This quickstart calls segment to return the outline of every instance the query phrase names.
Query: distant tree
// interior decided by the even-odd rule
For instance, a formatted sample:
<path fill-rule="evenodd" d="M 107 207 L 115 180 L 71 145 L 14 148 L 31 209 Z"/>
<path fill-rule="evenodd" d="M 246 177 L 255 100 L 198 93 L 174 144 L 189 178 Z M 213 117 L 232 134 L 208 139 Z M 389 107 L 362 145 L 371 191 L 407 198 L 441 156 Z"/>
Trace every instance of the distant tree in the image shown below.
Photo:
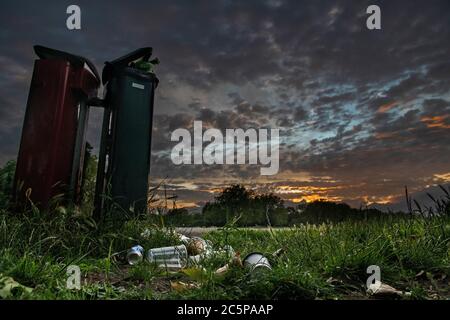
<path fill-rule="evenodd" d="M 253 192 L 247 189 L 242 185 L 238 184 L 234 184 L 222 190 L 222 192 L 215 198 L 217 203 L 221 205 L 229 206 L 234 207 L 238 207 L 242 205 L 247 204 L 253 196 Z"/>
<path fill-rule="evenodd" d="M 173 208 L 175 209 L 171 209 L 165 214 L 168 216 L 173 216 L 188 215 L 189 213 L 189 211 L 185 208 Z"/>
<path fill-rule="evenodd" d="M 205 226 L 222 226 L 226 224 L 226 214 L 225 210 L 226 210 L 223 206 L 213 203 L 208 202 L 203 206 L 201 217 L 202 215 L 202 224 Z"/>
<path fill-rule="evenodd" d="M 301 202 L 299 202 L 296 209 L 300 212 L 303 212 L 306 208 L 308 204 L 306 200 L 303 199 Z"/>
<path fill-rule="evenodd" d="M 8 205 L 12 192 L 14 175 L 15 175 L 16 162 L 17 161 L 11 160 L 7 162 L 3 168 L 0 168 L 0 203 L 1 207 L 5 207 Z"/>
<path fill-rule="evenodd" d="M 215 199 L 217 204 L 225 209 L 225 221 L 228 222 L 233 218 L 239 216 L 246 207 L 248 207 L 253 196 L 253 192 L 247 189 L 242 185 L 238 184 L 234 184 L 230 186 L 222 190 L 222 191 Z"/>
<path fill-rule="evenodd" d="M 308 220 L 313 221 L 319 222 L 324 221 L 341 221 L 347 218 L 354 216 L 358 213 L 358 210 L 352 208 L 348 205 L 344 203 L 338 203 L 322 200 L 318 200 L 320 201 L 315 201 L 308 204 L 302 214 L 304 216 L 308 218 Z"/>
<path fill-rule="evenodd" d="M 272 210 L 275 209 L 284 207 L 284 202 L 281 198 L 277 196 L 272 193 L 268 194 L 264 194 L 255 196 L 255 202 L 259 203 L 265 207 Z"/>

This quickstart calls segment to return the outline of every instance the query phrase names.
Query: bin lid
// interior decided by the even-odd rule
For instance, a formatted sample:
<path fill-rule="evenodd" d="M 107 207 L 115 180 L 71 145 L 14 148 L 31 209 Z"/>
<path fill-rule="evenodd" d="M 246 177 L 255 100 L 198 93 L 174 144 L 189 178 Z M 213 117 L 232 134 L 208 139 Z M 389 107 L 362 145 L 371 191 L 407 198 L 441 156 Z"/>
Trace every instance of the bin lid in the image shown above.
<path fill-rule="evenodd" d="M 105 65 L 102 72 L 102 78 L 103 84 L 107 83 L 113 76 L 115 70 L 123 68 L 128 67 L 130 63 L 135 61 L 141 59 L 148 61 L 152 54 L 152 47 L 144 47 L 127 54 L 114 60 L 109 62 L 105 62 Z"/>
<path fill-rule="evenodd" d="M 100 83 L 100 77 L 93 63 L 86 58 L 72 54 L 62 51 L 46 47 L 39 45 L 35 45 L 34 50 L 37 56 L 42 59 L 61 59 L 69 61 L 74 67 L 83 68 L 86 64 L 90 70 L 94 75 Z"/>

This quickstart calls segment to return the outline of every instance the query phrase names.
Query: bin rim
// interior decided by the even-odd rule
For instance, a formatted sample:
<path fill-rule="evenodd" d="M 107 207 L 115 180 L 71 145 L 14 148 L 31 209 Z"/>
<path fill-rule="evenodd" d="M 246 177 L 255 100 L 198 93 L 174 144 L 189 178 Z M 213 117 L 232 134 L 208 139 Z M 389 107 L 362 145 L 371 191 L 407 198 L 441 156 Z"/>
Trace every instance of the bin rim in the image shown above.
<path fill-rule="evenodd" d="M 149 60 L 151 56 L 153 51 L 153 47 L 144 47 L 133 51 L 112 61 L 106 61 L 102 73 L 102 81 L 104 85 L 113 77 L 116 70 L 128 67 L 128 65 L 132 62 L 142 58 L 146 60 Z"/>

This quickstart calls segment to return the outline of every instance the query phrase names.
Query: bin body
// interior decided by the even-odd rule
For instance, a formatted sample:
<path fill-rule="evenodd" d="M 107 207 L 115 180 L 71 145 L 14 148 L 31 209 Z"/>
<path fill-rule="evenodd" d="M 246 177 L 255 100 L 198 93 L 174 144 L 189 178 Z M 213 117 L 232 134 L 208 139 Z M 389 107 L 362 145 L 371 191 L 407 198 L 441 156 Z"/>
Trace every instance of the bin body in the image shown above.
<path fill-rule="evenodd" d="M 33 74 L 29 93 L 16 168 L 14 183 L 14 196 L 16 201 L 21 203 L 29 198 L 35 204 L 40 207 L 46 207 L 52 197 L 67 192 L 70 183 L 78 121 L 78 106 L 81 101 L 96 95 L 99 81 L 90 71 L 81 66 L 73 66 L 68 60 L 53 58 L 51 59 L 40 59 L 35 61 Z"/>
<path fill-rule="evenodd" d="M 137 69 L 127 67 L 120 70 L 108 84 L 107 89 L 107 100 L 110 104 L 112 112 L 112 127 L 111 134 L 112 140 L 110 158 L 111 156 L 110 168 L 111 194 L 113 201 L 126 210 L 132 208 L 136 211 L 141 211 L 146 208 L 148 189 L 148 179 L 150 167 L 151 138 L 153 111 L 154 93 L 156 82 L 154 74 L 143 72 Z"/>

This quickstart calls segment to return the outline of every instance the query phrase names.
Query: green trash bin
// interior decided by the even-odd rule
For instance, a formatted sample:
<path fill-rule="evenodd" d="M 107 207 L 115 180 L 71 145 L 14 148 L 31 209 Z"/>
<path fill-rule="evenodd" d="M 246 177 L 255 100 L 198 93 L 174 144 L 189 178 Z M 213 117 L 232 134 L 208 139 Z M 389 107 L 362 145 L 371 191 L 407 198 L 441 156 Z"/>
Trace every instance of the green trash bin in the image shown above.
<path fill-rule="evenodd" d="M 160 62 L 156 59 L 149 61 L 152 52 L 152 48 L 143 48 L 110 62 L 106 62 L 103 71 L 102 80 L 106 88 L 105 98 L 103 103 L 105 108 L 100 149 L 96 191 L 96 216 L 100 215 L 112 204 L 116 205 L 125 212 L 144 212 L 147 207 L 148 181 L 150 166 L 151 144 L 154 93 L 159 81 L 153 72 L 151 65 Z"/>

